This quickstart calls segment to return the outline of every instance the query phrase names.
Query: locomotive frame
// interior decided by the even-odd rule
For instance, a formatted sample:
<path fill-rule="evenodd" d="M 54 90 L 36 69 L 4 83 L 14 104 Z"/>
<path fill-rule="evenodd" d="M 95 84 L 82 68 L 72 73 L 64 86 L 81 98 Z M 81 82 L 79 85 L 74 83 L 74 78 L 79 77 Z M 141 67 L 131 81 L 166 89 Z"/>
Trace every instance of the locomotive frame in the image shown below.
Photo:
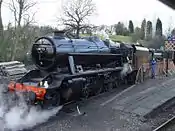
<path fill-rule="evenodd" d="M 9 84 L 9 90 L 12 91 L 22 91 L 27 92 L 27 96 L 29 97 L 29 102 L 32 104 L 38 104 L 44 107 L 57 106 L 71 100 L 78 100 L 79 98 L 88 99 L 89 96 L 93 95 L 97 95 L 101 93 L 103 91 L 108 91 L 114 87 L 118 87 L 119 85 L 120 73 L 122 69 L 122 67 L 118 67 L 112 68 L 108 67 L 99 68 L 98 64 L 96 68 L 96 69 L 84 71 L 81 70 L 83 70 L 82 66 L 78 65 L 79 66 L 75 65 L 73 57 L 74 58 L 76 58 L 77 54 L 69 54 L 65 55 L 67 56 L 69 63 L 69 69 L 68 69 L 71 74 L 65 73 L 52 72 L 48 73 L 41 70 L 33 70 L 28 73 L 23 77 L 14 83 Z M 48 81 L 49 87 L 44 89 L 43 85 L 37 85 L 29 86 L 27 83 L 32 81 L 38 83 L 45 82 L 43 81 Z M 82 55 L 82 56 L 87 57 L 97 57 L 97 54 L 80 54 L 79 52 L 76 62 L 79 62 L 78 57 Z M 115 58 L 118 58 L 119 61 L 121 61 L 121 55 L 117 54 L 112 56 Z M 102 54 L 99 56 L 103 56 L 103 58 L 111 56 L 108 54 Z M 75 69 L 74 67 L 79 67 Z"/>

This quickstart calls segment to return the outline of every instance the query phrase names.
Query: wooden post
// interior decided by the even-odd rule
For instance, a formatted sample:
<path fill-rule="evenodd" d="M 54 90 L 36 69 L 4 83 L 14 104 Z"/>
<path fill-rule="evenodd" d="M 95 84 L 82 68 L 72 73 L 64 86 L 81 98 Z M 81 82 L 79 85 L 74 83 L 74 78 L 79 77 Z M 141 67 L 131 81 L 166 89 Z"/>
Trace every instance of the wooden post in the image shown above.
<path fill-rule="evenodd" d="M 166 63 L 166 77 L 168 77 L 168 65 L 169 67 L 168 62 L 169 64 L 168 60 L 169 56 L 169 52 L 167 50 L 167 54 Z"/>
<path fill-rule="evenodd" d="M 141 67 L 141 80 L 142 84 L 144 80 L 143 75 L 143 70 L 144 72 L 143 68 L 143 64 Z"/>
<path fill-rule="evenodd" d="M 174 66 L 175 64 L 175 51 L 173 51 L 173 59 L 172 57 L 173 61 Z"/>

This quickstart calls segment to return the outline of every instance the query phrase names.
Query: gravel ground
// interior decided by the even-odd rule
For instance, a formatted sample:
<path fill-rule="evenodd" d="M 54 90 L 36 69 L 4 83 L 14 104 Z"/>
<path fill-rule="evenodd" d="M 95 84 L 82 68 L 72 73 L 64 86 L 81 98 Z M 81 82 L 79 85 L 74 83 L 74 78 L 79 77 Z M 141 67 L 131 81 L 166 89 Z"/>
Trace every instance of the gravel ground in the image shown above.
<path fill-rule="evenodd" d="M 63 117 L 65 118 L 58 118 L 62 116 L 60 115 L 58 115 L 56 119 L 51 122 L 49 122 L 46 124 L 37 127 L 32 131 L 46 131 L 49 129 L 51 129 L 57 131 L 83 131 L 121 131 L 135 131 L 140 130 L 140 127 L 142 127 L 145 125 L 145 131 L 149 129 L 149 127 L 142 123 L 139 117 L 133 114 L 126 113 L 114 110 L 111 110 L 113 109 L 107 107 L 99 108 L 96 106 L 90 106 L 85 109 L 87 110 L 85 115 L 81 116 L 77 116 L 69 115 Z"/>
<path fill-rule="evenodd" d="M 147 119 L 145 123 L 148 123 L 146 124 L 150 125 L 151 128 L 154 129 L 159 126 L 165 122 L 173 116 L 175 115 L 175 109 L 174 111 L 175 107 L 175 98 L 171 100 L 163 105 L 158 109 L 154 110 L 151 114 L 148 114 L 150 115 L 146 117 Z"/>
<path fill-rule="evenodd" d="M 175 125 L 173 125 L 166 130 L 168 131 L 175 131 Z"/>

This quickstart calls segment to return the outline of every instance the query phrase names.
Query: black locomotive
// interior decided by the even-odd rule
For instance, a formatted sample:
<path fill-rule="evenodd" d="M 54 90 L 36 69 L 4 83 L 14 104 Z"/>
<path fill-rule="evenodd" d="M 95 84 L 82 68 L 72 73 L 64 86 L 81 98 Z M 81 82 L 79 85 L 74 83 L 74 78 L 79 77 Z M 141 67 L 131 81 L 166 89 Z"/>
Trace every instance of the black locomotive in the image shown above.
<path fill-rule="evenodd" d="M 11 82 L 8 87 L 9 91 L 14 93 L 20 91 L 22 91 L 28 99 L 30 103 L 40 105 L 43 107 L 46 106 L 57 106 L 66 102 L 74 100 L 81 98 L 87 99 L 90 95 L 97 95 L 103 91 L 108 91 L 113 88 L 119 86 L 123 82 L 132 83 L 133 85 L 137 70 L 133 67 L 133 62 L 128 62 L 140 54 L 136 51 L 145 47 L 137 47 L 133 45 L 119 43 L 115 43 L 109 40 L 102 41 L 98 37 L 94 36 L 77 39 L 73 39 L 67 36 L 64 31 L 57 31 L 51 36 L 46 36 L 38 38 L 34 43 L 31 52 L 31 57 L 37 68 L 29 72 L 21 78 L 14 82 Z M 147 52 L 147 50 L 140 50 L 143 52 Z M 148 57 L 146 53 L 145 56 Z M 128 67 L 132 67 L 131 69 Z"/>

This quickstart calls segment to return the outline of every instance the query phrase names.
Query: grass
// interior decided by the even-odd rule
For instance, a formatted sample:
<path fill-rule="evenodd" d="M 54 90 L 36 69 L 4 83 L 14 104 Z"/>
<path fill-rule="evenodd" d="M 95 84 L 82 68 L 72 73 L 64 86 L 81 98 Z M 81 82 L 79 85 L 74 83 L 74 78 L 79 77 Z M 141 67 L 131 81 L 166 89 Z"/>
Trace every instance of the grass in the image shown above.
<path fill-rule="evenodd" d="M 132 38 L 130 36 L 126 36 L 116 35 L 111 35 L 110 38 L 111 40 L 116 41 L 129 42 L 131 42 Z"/>
<path fill-rule="evenodd" d="M 129 36 L 115 35 L 111 35 L 109 36 L 111 40 L 116 41 L 129 42 L 131 42 L 132 38 Z M 90 36 L 87 34 L 81 34 L 81 36 Z M 104 38 L 102 36 L 98 36 L 102 39 Z"/>

